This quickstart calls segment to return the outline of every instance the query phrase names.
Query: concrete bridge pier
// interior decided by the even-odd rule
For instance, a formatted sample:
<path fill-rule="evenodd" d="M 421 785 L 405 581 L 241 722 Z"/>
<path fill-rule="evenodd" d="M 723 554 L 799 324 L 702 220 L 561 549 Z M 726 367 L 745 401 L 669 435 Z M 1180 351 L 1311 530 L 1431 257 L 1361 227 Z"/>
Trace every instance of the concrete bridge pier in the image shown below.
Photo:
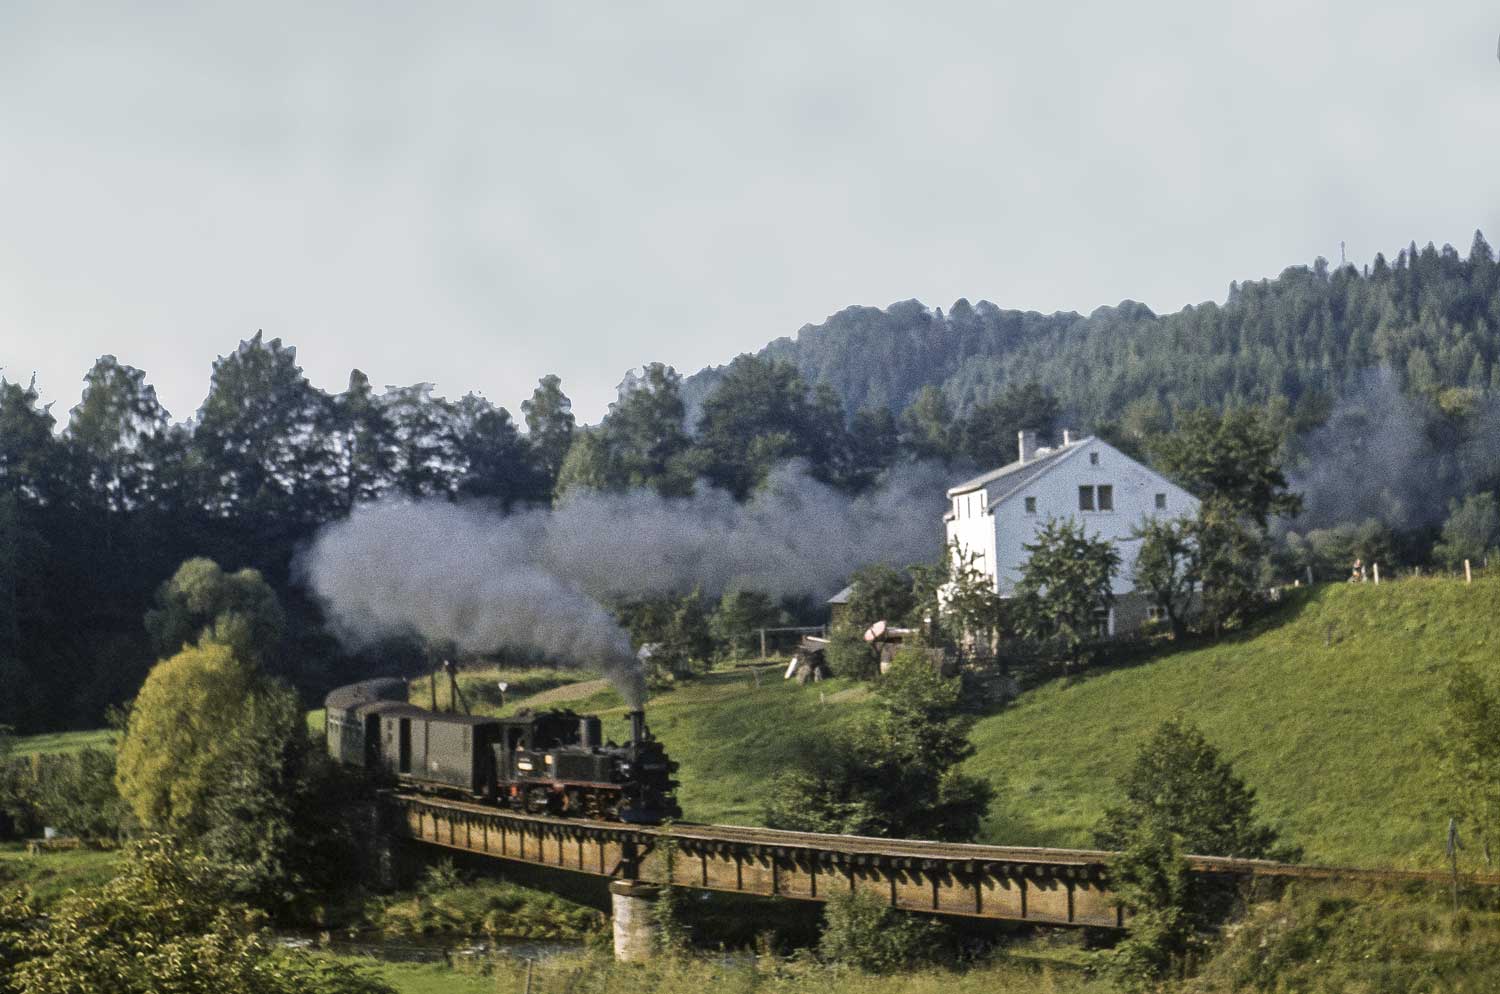
<path fill-rule="evenodd" d="M 660 888 L 655 885 L 632 880 L 616 880 L 610 883 L 614 950 L 615 959 L 624 962 L 642 962 L 650 959 L 656 954 L 656 935 L 655 904 L 660 895 Z"/>

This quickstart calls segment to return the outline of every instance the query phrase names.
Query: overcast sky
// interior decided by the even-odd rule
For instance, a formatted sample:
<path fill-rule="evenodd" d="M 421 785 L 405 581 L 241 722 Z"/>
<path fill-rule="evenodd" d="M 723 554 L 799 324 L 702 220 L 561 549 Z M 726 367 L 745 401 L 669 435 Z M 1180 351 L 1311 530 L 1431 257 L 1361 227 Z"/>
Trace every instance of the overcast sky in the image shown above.
<path fill-rule="evenodd" d="M 582 419 L 597 420 L 626 368 L 660 359 L 687 373 L 753 349 L 850 304 L 989 299 L 1006 308 L 1085 311 L 1129 297 L 1162 312 L 1225 295 L 1230 279 L 1262 278 L 1321 254 L 1336 262 L 1341 239 L 1359 264 L 1416 239 L 1467 248 L 1477 226 L 1500 245 L 1500 12 L 1493 0 L 1182 3 L 707 3 L 273 4 L 81 4 L 0 0 L 0 368 L 12 380 L 32 375 L 64 418 L 88 366 L 103 352 L 144 369 L 176 419 L 192 416 L 206 392 L 211 361 L 259 328 L 294 345 L 313 382 L 337 391 L 357 365 L 378 385 L 432 380 L 448 396 L 475 389 L 514 411 L 543 373 L 558 372 Z"/>

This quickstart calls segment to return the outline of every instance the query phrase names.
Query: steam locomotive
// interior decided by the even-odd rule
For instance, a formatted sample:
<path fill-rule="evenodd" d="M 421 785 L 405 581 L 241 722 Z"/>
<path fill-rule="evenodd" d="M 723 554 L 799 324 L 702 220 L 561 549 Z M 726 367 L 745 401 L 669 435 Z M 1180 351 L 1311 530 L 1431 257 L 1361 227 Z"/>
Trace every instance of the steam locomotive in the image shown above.
<path fill-rule="evenodd" d="M 512 717 L 494 718 L 429 710 L 408 704 L 405 680 L 379 678 L 336 689 L 325 698 L 328 754 L 336 761 L 394 779 L 400 785 L 427 792 L 475 799 L 531 813 L 652 824 L 682 816 L 674 792 L 679 783 L 671 778 L 678 768 L 647 729 L 642 711 L 630 711 L 631 737 L 624 745 L 603 741 L 600 718 L 567 710 L 522 711 Z"/>

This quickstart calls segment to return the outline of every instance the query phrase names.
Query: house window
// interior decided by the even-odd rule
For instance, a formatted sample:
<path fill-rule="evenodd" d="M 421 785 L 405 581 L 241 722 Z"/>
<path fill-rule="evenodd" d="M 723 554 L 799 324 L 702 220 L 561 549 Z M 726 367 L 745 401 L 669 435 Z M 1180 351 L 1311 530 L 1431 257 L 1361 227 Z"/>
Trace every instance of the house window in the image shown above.
<path fill-rule="evenodd" d="M 1030 514 L 1035 514 L 1037 511 L 1037 497 L 1026 497 L 1024 500 L 1025 513 Z"/>
<path fill-rule="evenodd" d="M 1081 485 L 1079 489 L 1079 511 L 1113 511 L 1113 490 L 1112 485 Z"/>
<path fill-rule="evenodd" d="M 1157 622 L 1166 619 L 1166 614 L 1164 608 L 1158 604 L 1149 604 L 1146 609 L 1146 613 L 1148 621 Z"/>
<path fill-rule="evenodd" d="M 1095 629 L 1094 634 L 1100 640 L 1112 637 L 1114 633 L 1113 614 L 1113 608 L 1100 607 L 1095 609 L 1093 618 Z"/>
<path fill-rule="evenodd" d="M 1099 452 L 1090 452 L 1090 465 L 1099 465 Z"/>
<path fill-rule="evenodd" d="M 1166 510 L 1166 493 L 1157 493 L 1155 496 L 1155 508 L 1158 510 Z"/>

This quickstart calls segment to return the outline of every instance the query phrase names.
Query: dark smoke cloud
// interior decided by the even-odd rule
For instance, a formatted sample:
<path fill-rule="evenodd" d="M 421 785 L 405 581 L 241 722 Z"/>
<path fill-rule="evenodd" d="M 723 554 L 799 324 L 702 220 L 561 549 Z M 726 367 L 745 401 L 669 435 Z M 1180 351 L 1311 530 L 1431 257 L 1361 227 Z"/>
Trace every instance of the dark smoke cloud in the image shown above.
<path fill-rule="evenodd" d="M 1302 455 L 1290 477 L 1291 488 L 1304 494 L 1304 510 L 1290 526 L 1299 531 L 1377 519 L 1394 528 L 1416 528 L 1439 523 L 1446 513 L 1446 499 L 1459 489 L 1454 453 L 1438 451 L 1428 437 L 1426 414 L 1418 403 L 1402 394 L 1394 374 L 1386 370 L 1368 373 L 1358 388 L 1342 398 L 1326 424 L 1302 440 Z"/>
<path fill-rule="evenodd" d="M 628 638 L 604 605 L 617 598 L 700 590 L 711 598 L 734 589 L 755 589 L 775 595 L 827 596 L 858 567 L 879 561 L 899 566 L 937 558 L 948 474 L 931 465 L 906 465 L 889 472 L 881 488 L 853 499 L 811 479 L 798 466 L 783 466 L 751 501 L 740 505 L 721 491 L 705 488 L 689 499 L 668 500 L 646 491 L 615 495 L 588 492 L 572 495 L 555 510 L 505 514 L 442 502 L 381 502 L 358 509 L 348 520 L 323 528 L 301 564 L 304 581 L 325 603 L 333 627 L 354 648 L 388 636 L 413 633 L 431 641 L 453 641 L 462 652 L 488 653 L 507 648 L 539 652 L 560 663 L 602 668 L 633 706 L 643 700 L 643 680 Z"/>

